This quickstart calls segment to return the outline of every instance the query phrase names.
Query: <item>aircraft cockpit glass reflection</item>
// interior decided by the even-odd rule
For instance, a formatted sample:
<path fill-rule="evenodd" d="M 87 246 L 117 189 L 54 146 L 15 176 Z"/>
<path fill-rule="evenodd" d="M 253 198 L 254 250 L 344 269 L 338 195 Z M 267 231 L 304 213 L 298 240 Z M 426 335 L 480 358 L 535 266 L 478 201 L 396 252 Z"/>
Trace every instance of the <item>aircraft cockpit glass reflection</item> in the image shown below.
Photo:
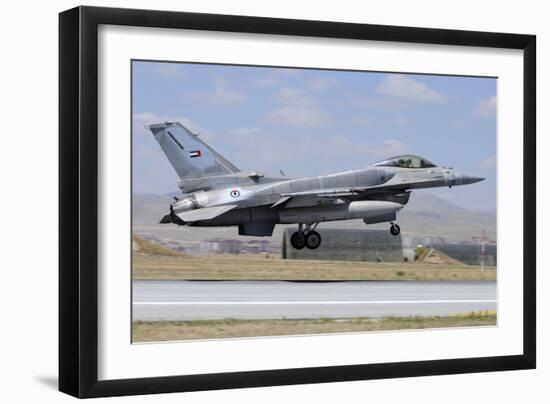
<path fill-rule="evenodd" d="M 398 167 L 403 168 L 426 168 L 437 167 L 432 163 L 423 157 L 412 155 L 403 155 L 399 156 L 393 157 L 392 158 L 375 163 L 374 166 Z"/>

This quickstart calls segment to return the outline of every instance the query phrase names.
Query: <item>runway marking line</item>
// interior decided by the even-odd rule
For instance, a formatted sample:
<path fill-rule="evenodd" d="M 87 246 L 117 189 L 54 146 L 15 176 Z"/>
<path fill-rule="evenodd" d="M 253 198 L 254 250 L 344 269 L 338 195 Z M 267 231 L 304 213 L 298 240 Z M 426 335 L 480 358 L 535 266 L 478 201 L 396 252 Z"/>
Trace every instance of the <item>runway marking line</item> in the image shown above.
<path fill-rule="evenodd" d="M 381 300 L 377 301 L 368 300 L 364 301 L 227 301 L 223 302 L 217 301 L 199 301 L 195 302 L 191 301 L 171 301 L 149 302 L 133 302 L 134 305 L 202 305 L 206 306 L 219 305 L 342 305 L 365 304 L 440 304 L 481 303 L 496 303 L 496 300 L 407 300 L 387 301 Z"/>

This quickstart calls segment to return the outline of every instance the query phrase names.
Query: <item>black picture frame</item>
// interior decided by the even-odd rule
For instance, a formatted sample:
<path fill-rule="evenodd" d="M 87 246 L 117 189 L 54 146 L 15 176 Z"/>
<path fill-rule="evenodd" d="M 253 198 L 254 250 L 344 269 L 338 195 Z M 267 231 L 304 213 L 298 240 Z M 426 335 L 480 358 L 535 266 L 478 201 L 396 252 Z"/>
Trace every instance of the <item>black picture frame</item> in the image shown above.
<path fill-rule="evenodd" d="M 480 32 L 272 18 L 110 8 L 78 7 L 59 14 L 59 285 L 59 391 L 81 398 L 300 384 L 510 370 L 535 368 L 536 364 L 536 156 L 536 37 L 532 35 Z M 524 146 L 523 189 L 524 219 L 523 248 L 523 354 L 519 355 L 458 359 L 271 370 L 98 381 L 98 80 L 98 28 L 100 24 L 315 37 L 481 47 L 518 49 L 523 50 L 524 69 L 523 86 L 523 141 Z"/>

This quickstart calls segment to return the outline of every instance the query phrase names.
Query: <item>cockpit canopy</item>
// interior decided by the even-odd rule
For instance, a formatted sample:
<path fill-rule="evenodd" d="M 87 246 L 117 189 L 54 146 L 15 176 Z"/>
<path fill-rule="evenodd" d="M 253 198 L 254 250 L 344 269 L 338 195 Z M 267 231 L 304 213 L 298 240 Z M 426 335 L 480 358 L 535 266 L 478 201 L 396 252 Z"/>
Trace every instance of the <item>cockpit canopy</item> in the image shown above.
<path fill-rule="evenodd" d="M 399 155 L 373 164 L 373 166 L 391 167 L 410 168 L 424 168 L 437 167 L 432 163 L 423 157 L 412 155 Z"/>

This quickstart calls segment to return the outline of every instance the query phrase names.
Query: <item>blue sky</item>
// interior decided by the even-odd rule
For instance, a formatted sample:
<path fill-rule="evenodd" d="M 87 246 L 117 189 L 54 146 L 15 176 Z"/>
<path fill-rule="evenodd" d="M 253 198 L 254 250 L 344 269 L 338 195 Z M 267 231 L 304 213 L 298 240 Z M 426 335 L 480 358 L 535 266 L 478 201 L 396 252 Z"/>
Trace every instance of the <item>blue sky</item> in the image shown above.
<path fill-rule="evenodd" d="M 496 210 L 496 79 L 465 77 L 236 66 L 181 63 L 166 63 L 133 61 L 133 192 L 162 193 L 177 191 L 177 177 L 151 134 L 143 128 L 145 124 L 177 120 L 199 134 L 214 148 L 242 170 L 255 169 L 269 173 L 278 173 L 281 168 L 291 177 L 316 175 L 363 167 L 389 156 L 406 153 L 418 154 L 439 165 L 451 166 L 487 178 L 484 182 L 469 186 L 437 190 L 436 194 L 471 210 Z"/>

